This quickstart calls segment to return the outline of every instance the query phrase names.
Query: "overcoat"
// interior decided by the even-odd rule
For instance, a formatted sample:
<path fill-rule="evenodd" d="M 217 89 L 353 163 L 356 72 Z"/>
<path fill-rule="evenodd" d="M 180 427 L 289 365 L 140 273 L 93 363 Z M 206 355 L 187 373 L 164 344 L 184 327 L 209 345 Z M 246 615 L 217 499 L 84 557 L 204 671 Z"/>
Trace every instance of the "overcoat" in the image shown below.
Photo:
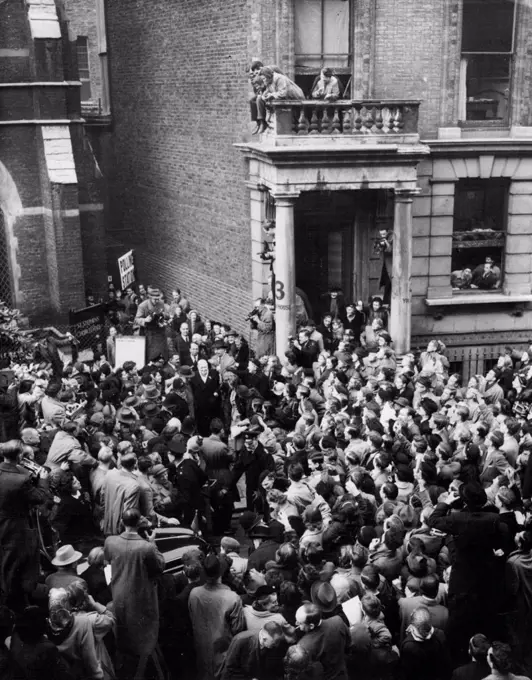
<path fill-rule="evenodd" d="M 21 591 L 31 593 L 36 586 L 39 574 L 39 550 L 37 530 L 30 516 L 31 509 L 45 502 L 47 498 L 48 481 L 40 479 L 34 484 L 29 473 L 23 468 L 7 461 L 0 464 L 0 599 L 10 595 L 20 597 Z"/>
<path fill-rule="evenodd" d="M 157 577 L 163 573 L 165 566 L 164 557 L 154 544 L 144 539 L 136 531 L 126 531 L 118 536 L 111 536 L 106 539 L 104 548 L 105 558 L 111 565 L 112 573 L 111 586 L 113 606 L 117 621 L 117 647 L 125 652 L 137 656 L 150 655 L 157 644 L 159 629 L 159 610 L 157 592 Z"/>
<path fill-rule="evenodd" d="M 206 438 L 210 433 L 210 423 L 212 419 L 221 417 L 221 401 L 219 384 L 217 380 L 209 375 L 205 383 L 200 376 L 196 375 L 190 381 L 194 398 L 194 408 L 198 433 Z"/>

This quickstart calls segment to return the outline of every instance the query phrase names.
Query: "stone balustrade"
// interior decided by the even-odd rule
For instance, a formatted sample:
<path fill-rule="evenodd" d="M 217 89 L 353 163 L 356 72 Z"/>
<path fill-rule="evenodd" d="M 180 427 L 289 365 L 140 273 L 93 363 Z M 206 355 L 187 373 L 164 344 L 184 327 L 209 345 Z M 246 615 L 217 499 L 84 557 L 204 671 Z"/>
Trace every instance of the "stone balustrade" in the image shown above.
<path fill-rule="evenodd" d="M 272 103 L 273 114 L 271 122 L 274 136 L 314 136 L 338 135 L 347 136 L 378 135 L 417 135 L 418 128 L 419 101 L 373 100 L 358 101 L 350 100 L 339 100 L 335 102 L 328 102 L 312 100 L 303 101 L 276 101 Z"/>

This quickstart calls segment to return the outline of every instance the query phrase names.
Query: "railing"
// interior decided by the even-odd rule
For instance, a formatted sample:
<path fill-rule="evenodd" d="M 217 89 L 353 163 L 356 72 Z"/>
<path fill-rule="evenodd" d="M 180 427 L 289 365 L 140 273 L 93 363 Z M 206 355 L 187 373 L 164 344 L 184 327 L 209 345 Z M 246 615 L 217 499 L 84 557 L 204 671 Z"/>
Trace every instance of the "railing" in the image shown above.
<path fill-rule="evenodd" d="M 378 101 L 374 100 L 358 101 L 339 100 L 335 102 L 307 101 L 277 101 L 272 103 L 274 114 L 272 119 L 275 136 L 338 135 L 352 136 L 363 135 L 393 135 L 418 134 L 418 125 L 419 101 Z"/>

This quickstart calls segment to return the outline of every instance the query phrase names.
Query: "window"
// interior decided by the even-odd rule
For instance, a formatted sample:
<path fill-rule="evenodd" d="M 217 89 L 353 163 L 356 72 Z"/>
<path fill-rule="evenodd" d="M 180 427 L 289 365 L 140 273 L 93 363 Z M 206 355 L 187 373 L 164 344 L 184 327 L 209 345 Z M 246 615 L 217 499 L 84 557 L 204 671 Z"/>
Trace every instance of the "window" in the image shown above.
<path fill-rule="evenodd" d="M 468 180 L 458 181 L 455 193 L 454 220 L 452 246 L 452 263 L 451 286 L 455 292 L 462 290 L 484 292 L 488 290 L 498 290 L 502 285 L 507 206 L 509 183 L 503 180 Z"/>
<path fill-rule="evenodd" d="M 91 90 L 90 77 L 89 62 L 88 37 L 78 36 L 76 44 L 79 78 L 81 82 L 81 101 L 89 101 L 91 98 Z"/>
<path fill-rule="evenodd" d="M 352 50 L 350 12 L 351 0 L 294 0 L 295 22 L 295 53 L 296 81 L 302 88 L 306 95 L 310 93 L 315 78 L 323 67 L 330 67 L 339 78 L 345 90 L 350 88 L 350 71 Z"/>
<path fill-rule="evenodd" d="M 462 32 L 460 87 L 460 120 L 465 121 L 490 121 L 507 124 L 509 119 L 509 97 L 511 82 L 515 12 L 515 0 L 464 0 Z"/>

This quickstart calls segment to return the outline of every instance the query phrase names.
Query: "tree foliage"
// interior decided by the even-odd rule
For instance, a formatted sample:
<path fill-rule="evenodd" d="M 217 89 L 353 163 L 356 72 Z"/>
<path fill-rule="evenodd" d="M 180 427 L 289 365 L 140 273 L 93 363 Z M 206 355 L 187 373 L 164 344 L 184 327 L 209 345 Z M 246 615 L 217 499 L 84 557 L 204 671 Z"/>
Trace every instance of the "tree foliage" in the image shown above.
<path fill-rule="evenodd" d="M 15 360 L 21 360 L 27 353 L 29 349 L 31 341 L 31 337 L 29 333 L 24 333 L 20 326 L 22 316 L 18 310 L 10 308 L 5 302 L 0 300 L 0 357 L 5 361 L 6 359 Z"/>

